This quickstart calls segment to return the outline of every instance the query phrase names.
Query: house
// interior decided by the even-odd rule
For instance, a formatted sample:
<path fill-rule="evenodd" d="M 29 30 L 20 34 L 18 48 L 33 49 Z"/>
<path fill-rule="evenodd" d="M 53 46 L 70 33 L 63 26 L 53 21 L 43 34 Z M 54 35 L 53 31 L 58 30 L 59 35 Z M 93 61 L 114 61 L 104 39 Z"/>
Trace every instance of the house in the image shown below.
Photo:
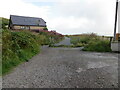
<path fill-rule="evenodd" d="M 14 15 L 10 15 L 9 28 L 9 29 L 16 30 L 44 30 L 44 28 L 48 27 L 46 26 L 46 22 L 41 18 L 32 17 L 20 16 Z"/>

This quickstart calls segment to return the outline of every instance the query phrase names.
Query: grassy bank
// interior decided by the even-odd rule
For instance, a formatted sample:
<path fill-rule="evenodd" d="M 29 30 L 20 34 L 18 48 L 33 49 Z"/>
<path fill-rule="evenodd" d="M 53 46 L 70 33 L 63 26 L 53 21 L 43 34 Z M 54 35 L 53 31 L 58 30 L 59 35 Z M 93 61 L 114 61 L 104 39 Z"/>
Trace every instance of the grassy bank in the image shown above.
<path fill-rule="evenodd" d="M 40 46 L 38 41 L 37 43 L 38 39 L 37 36 L 32 34 L 33 33 L 27 32 L 12 32 L 8 30 L 3 30 L 2 35 L 2 42 L 3 40 L 2 45 L 2 73 L 4 74 L 12 69 L 12 68 L 25 61 L 28 61 L 31 57 L 35 55 L 40 51 Z"/>
<path fill-rule="evenodd" d="M 71 43 L 76 47 L 84 47 L 84 49 L 82 50 L 86 51 L 90 51 L 105 52 L 110 52 L 111 50 L 110 46 L 110 42 L 109 39 L 105 38 L 102 37 L 97 35 L 97 34 L 92 33 L 90 34 L 83 34 L 79 36 L 69 36 L 71 39 Z"/>
<path fill-rule="evenodd" d="M 2 74 L 5 74 L 10 71 L 10 70 L 18 65 L 23 62 L 27 61 L 35 55 L 40 52 L 40 46 L 43 45 L 49 45 L 61 40 L 63 38 L 59 36 L 61 35 L 56 35 L 52 33 L 48 32 L 47 33 L 43 32 L 39 33 L 35 33 L 27 31 L 23 31 L 15 32 L 14 30 L 14 32 L 10 30 L 2 30 Z"/>

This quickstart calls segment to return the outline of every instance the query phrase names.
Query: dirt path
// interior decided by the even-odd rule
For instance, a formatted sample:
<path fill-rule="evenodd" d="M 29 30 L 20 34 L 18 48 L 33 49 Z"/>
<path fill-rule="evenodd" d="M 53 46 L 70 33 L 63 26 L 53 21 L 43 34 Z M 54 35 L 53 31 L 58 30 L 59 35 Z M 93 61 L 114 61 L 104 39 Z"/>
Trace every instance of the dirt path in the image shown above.
<path fill-rule="evenodd" d="M 56 46 L 63 45 L 67 45 L 67 46 L 71 45 L 71 43 L 70 38 L 66 37 L 65 38 L 65 39 L 60 42 L 54 45 Z"/>
<path fill-rule="evenodd" d="M 30 61 L 18 66 L 18 67 L 14 69 L 11 73 L 3 77 L 3 88 L 86 88 L 111 88 L 118 87 L 118 74 L 117 70 L 118 66 L 118 58 L 117 54 L 113 53 L 102 53 L 88 52 L 80 51 L 79 48 L 50 48 L 44 47 L 41 53 L 31 59 Z"/>

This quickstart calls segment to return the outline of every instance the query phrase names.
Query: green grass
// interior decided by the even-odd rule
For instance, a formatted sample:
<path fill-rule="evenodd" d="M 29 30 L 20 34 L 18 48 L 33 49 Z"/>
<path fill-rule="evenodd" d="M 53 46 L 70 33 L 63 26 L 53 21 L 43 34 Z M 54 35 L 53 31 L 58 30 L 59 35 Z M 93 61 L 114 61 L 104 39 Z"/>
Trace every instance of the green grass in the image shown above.
<path fill-rule="evenodd" d="M 110 41 L 106 39 L 102 39 L 101 36 L 99 36 L 95 34 L 91 33 L 93 34 L 87 34 L 79 36 L 70 36 L 71 40 L 71 42 L 74 46 L 75 47 L 84 47 L 83 50 L 85 51 L 89 51 L 104 52 L 111 52 Z"/>
<path fill-rule="evenodd" d="M 109 41 L 105 40 L 99 40 L 97 41 L 90 41 L 88 45 L 85 46 L 83 50 L 86 51 L 91 51 L 104 52 L 111 52 L 111 50 L 110 46 Z"/>

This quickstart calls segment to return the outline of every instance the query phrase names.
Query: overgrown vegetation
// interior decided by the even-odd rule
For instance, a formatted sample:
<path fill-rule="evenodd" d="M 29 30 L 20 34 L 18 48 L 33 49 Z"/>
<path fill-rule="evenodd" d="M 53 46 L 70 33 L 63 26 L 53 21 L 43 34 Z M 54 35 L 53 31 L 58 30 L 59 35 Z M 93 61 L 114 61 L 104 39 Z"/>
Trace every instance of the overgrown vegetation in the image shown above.
<path fill-rule="evenodd" d="M 44 45 L 48 45 L 51 46 L 56 43 L 57 43 L 63 39 L 65 37 L 63 35 L 58 33 L 54 31 L 41 31 L 39 34 L 44 36 Z"/>
<path fill-rule="evenodd" d="M 93 41 L 95 40 L 91 41 L 93 40 L 89 41 L 88 45 L 85 46 L 83 50 L 86 51 L 91 51 L 104 52 L 110 52 L 111 50 L 110 46 L 110 42 L 107 40 L 101 40 Z"/>
<path fill-rule="evenodd" d="M 90 34 L 84 34 L 76 36 L 70 36 L 71 38 L 71 43 L 76 47 L 84 47 L 84 49 L 82 50 L 86 51 L 90 51 L 105 52 L 110 52 L 111 50 L 110 45 L 110 41 L 108 40 L 109 39 L 103 38 L 102 37 L 97 35 L 97 34 L 92 33 Z"/>
<path fill-rule="evenodd" d="M 46 27 L 44 27 L 43 30 L 48 30 L 48 28 Z"/>
<path fill-rule="evenodd" d="M 32 57 L 37 54 L 40 50 L 40 46 L 43 45 L 50 45 L 62 39 L 62 35 L 60 38 L 60 35 L 56 35 L 49 32 L 42 32 L 38 34 L 35 34 L 31 32 L 27 31 L 23 31 L 15 32 L 14 30 L 14 32 L 10 30 L 2 30 L 2 52 L 3 50 L 2 55 L 2 74 L 4 74 L 8 72 L 14 67 L 23 62 L 27 61 Z"/>
<path fill-rule="evenodd" d="M 8 28 L 9 20 L 10 19 L 0 17 L 0 24 L 3 29 L 7 29 Z"/>
<path fill-rule="evenodd" d="M 7 72 L 12 68 L 22 62 L 27 61 L 33 56 L 38 53 L 40 49 L 39 50 L 40 46 L 38 41 L 37 43 L 38 39 L 37 36 L 32 34 L 33 33 L 21 31 L 22 32 L 11 32 L 7 30 L 3 30 L 2 34 L 2 38 L 3 42 L 2 43 L 2 52 L 3 50 L 2 55 L 2 72 L 3 74 Z"/>
<path fill-rule="evenodd" d="M 0 56 L 2 59 L 0 62 L 2 62 L 2 67 L 0 63 L 0 72 L 2 69 L 2 73 L 0 74 L 4 74 L 10 71 L 12 68 L 25 61 L 27 61 L 32 57 L 37 54 L 40 50 L 40 46 L 43 45 L 51 45 L 62 40 L 63 37 L 64 36 L 54 31 L 48 31 L 48 29 L 46 26 L 42 32 L 41 30 L 39 34 L 27 31 L 23 31 L 23 30 L 18 32 L 17 30 L 17 32 L 10 30 L 7 29 L 9 24 L 9 19 L 0 17 L 0 23 L 1 27 L 0 25 L 1 30 L 0 34 L 2 33 L 1 37 L 0 38 L 0 47 L 2 48 L 0 48 L 2 55 L 0 55 Z"/>

